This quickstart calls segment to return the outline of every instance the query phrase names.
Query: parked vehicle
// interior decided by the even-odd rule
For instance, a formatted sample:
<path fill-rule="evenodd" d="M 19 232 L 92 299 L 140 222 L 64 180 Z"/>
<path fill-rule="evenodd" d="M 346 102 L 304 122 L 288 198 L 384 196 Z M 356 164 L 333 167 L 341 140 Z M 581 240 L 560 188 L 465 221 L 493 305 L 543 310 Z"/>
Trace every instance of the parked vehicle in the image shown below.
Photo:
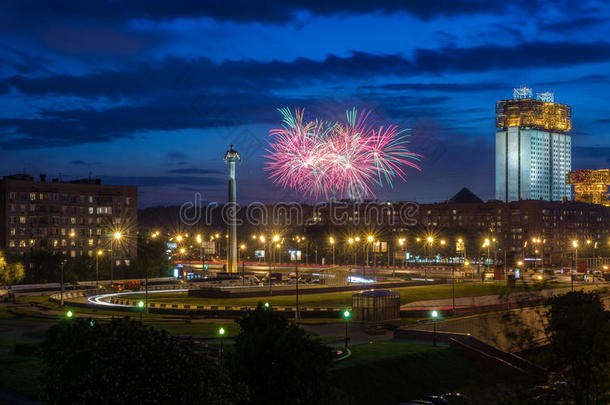
<path fill-rule="evenodd" d="M 431 402 L 435 405 L 444 405 L 448 404 L 448 400 L 446 399 L 442 396 L 433 395 L 429 395 L 422 398 L 425 400 Z"/>

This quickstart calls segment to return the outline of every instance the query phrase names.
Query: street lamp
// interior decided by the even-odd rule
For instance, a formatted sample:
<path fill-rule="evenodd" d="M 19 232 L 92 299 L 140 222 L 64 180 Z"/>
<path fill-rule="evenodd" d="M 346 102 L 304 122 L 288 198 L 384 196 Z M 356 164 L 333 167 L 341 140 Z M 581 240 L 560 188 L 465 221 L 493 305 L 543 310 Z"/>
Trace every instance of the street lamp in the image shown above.
<path fill-rule="evenodd" d="M 102 250 L 98 250 L 96 253 L 96 261 L 95 259 L 96 267 L 96 289 L 100 288 L 99 287 L 99 258 L 103 253 L 103 251 Z"/>
<path fill-rule="evenodd" d="M 430 263 L 430 249 L 432 246 L 434 242 L 434 238 L 432 236 L 428 236 L 426 239 L 425 247 L 426 253 L 426 258 L 427 262 L 425 268 L 425 280 L 427 280 L 427 273 L 428 267 Z"/>
<path fill-rule="evenodd" d="M 111 285 L 113 282 L 113 274 L 115 263 L 115 254 L 118 250 L 118 245 L 121 241 L 122 237 L 122 233 L 119 231 L 117 231 L 112 235 L 115 242 L 115 247 L 112 251 L 112 260 L 114 263 L 111 264 Z"/>
<path fill-rule="evenodd" d="M 295 323 L 299 320 L 300 316 L 299 305 L 299 274 L 298 270 L 299 250 L 299 244 L 302 240 L 300 236 L 297 236 L 295 240 L 296 240 L 296 248 L 294 252 L 295 269 L 296 283 L 296 304 L 295 319 Z"/>
<path fill-rule="evenodd" d="M 335 239 L 331 236 L 330 238 L 329 236 L 329 241 L 332 247 L 333 265 L 334 267 L 335 265 Z"/>
<path fill-rule="evenodd" d="M 436 321 L 438 316 L 438 312 L 435 310 L 434 309 L 431 313 L 431 314 L 433 321 L 433 346 L 435 347 L 437 346 L 436 327 Z"/>
<path fill-rule="evenodd" d="M 406 238 L 399 238 L 398 241 L 400 247 L 402 248 L 403 254 L 402 259 L 403 257 L 403 267 L 406 267 Z M 395 275 L 393 271 L 393 276 Z"/>
<path fill-rule="evenodd" d="M 63 259 L 61 260 L 60 271 L 60 275 L 61 281 L 60 279 L 61 284 L 60 289 L 60 305 L 63 306 L 64 304 L 64 268 L 65 264 L 67 261 L 67 259 Z"/>
<path fill-rule="evenodd" d="M 274 246 L 271 246 L 272 251 L 273 249 L 273 255 L 272 253 L 273 258 L 274 268 L 275 270 L 275 263 L 279 261 L 277 257 L 277 249 L 279 246 L 278 242 L 280 241 L 280 237 L 278 234 L 274 234 L 272 238 L 272 242 L 275 244 L 275 248 Z"/>
<path fill-rule="evenodd" d="M 351 312 L 349 309 L 345 309 L 342 314 L 345 321 L 345 347 L 347 350 L 349 341 L 348 332 L 348 325 L 349 321 L 351 318 Z"/>
<path fill-rule="evenodd" d="M 144 301 L 140 300 L 138 303 L 138 307 L 140 312 L 140 321 L 142 321 L 142 314 L 144 310 L 145 306 L 145 305 Z"/>
<path fill-rule="evenodd" d="M 242 263 L 242 285 L 245 286 L 245 259 L 244 252 L 242 252 L 246 249 L 246 245 L 245 244 L 241 244 L 240 246 L 240 250 L 237 253 L 241 255 Z M 239 262 L 239 258 L 238 256 L 238 260 Z"/>
<path fill-rule="evenodd" d="M 349 237 L 348 239 L 348 243 L 350 247 L 353 251 L 353 266 L 356 267 L 356 250 L 353 246 L 354 242 L 355 244 L 355 240 L 353 237 Z"/>
<path fill-rule="evenodd" d="M 366 249 L 366 263 L 365 267 L 369 265 L 369 247 L 370 249 L 372 254 L 372 245 L 374 240 L 374 236 L 372 235 L 368 235 L 367 238 L 368 246 Z M 365 274 L 364 271 L 365 271 L 363 267 L 363 279 Z"/>
<path fill-rule="evenodd" d="M 73 313 L 71 310 L 68 310 L 66 313 L 66 317 L 68 318 L 72 318 L 74 314 Z"/>
<path fill-rule="evenodd" d="M 225 334 L 225 330 L 222 326 L 218 331 L 218 332 L 220 339 L 220 355 L 219 360 L 220 364 L 222 364 L 223 350 L 223 338 Z"/>
<path fill-rule="evenodd" d="M 576 271 L 572 270 L 571 275 L 571 290 L 574 291 L 574 273 L 578 271 L 578 250 L 579 244 L 578 240 L 572 240 L 572 246 L 574 247 L 575 251 L 575 267 L 574 265 L 575 270 Z"/>

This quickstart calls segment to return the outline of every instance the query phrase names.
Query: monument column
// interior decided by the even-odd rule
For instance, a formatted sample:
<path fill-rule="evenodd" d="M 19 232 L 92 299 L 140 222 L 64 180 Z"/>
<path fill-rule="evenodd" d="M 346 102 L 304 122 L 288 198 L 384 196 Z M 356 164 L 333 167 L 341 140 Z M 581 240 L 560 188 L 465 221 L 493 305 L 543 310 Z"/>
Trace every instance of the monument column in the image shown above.
<path fill-rule="evenodd" d="M 237 160 L 241 162 L 241 157 L 237 151 L 235 150 L 233 145 L 231 145 L 229 150 L 225 153 L 224 160 L 228 165 L 229 170 L 228 189 L 228 208 L 226 211 L 227 226 L 228 230 L 227 249 L 226 272 L 233 273 L 237 272 L 237 233 L 236 214 L 237 210 L 236 201 L 236 182 L 235 178 L 236 164 Z"/>

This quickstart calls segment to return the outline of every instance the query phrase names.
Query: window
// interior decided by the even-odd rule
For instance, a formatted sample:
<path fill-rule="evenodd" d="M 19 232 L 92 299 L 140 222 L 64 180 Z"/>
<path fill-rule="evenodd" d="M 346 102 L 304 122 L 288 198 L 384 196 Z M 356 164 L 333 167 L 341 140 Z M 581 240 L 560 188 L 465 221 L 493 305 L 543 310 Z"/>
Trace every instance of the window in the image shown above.
<path fill-rule="evenodd" d="M 16 243 L 15 245 L 15 240 L 10 240 L 9 243 L 9 247 L 15 247 Z"/>
<path fill-rule="evenodd" d="M 97 207 L 97 214 L 112 214 L 112 207 Z"/>
<path fill-rule="evenodd" d="M 70 220 L 71 224 L 76 224 L 76 219 L 75 217 L 71 217 Z"/>
<path fill-rule="evenodd" d="M 14 192 L 9 192 L 9 200 L 14 201 L 16 198 L 16 193 Z"/>
<path fill-rule="evenodd" d="M 14 228 L 10 228 L 10 235 L 13 236 L 16 234 L 16 229 Z"/>
<path fill-rule="evenodd" d="M 94 214 L 94 209 L 93 207 L 89 207 L 88 209 L 88 213 L 90 214 Z"/>
<path fill-rule="evenodd" d="M 30 193 L 29 195 L 30 201 L 35 201 L 36 199 L 36 193 L 32 192 L 34 193 Z"/>
<path fill-rule="evenodd" d="M 21 224 L 25 224 L 26 222 L 26 217 L 22 216 L 20 216 L 19 219 L 19 223 Z"/>

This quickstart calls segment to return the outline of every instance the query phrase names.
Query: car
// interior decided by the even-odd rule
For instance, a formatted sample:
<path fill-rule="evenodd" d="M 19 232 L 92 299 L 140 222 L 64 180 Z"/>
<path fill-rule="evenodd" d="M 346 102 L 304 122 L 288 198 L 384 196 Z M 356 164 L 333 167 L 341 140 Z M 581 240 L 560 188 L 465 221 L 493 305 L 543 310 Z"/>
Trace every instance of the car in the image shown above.
<path fill-rule="evenodd" d="M 412 405 L 434 405 L 434 403 L 426 400 L 418 399 L 414 399 L 416 400 L 411 400 L 405 404 Z"/>
<path fill-rule="evenodd" d="M 441 396 L 445 399 L 446 399 L 448 404 L 470 404 L 472 401 L 466 396 L 465 395 L 458 392 L 453 392 L 455 393 L 446 393 Z"/>
<path fill-rule="evenodd" d="M 433 395 L 429 395 L 422 398 L 425 400 L 431 402 L 435 405 L 443 405 L 448 404 L 448 400 L 441 396 Z"/>

